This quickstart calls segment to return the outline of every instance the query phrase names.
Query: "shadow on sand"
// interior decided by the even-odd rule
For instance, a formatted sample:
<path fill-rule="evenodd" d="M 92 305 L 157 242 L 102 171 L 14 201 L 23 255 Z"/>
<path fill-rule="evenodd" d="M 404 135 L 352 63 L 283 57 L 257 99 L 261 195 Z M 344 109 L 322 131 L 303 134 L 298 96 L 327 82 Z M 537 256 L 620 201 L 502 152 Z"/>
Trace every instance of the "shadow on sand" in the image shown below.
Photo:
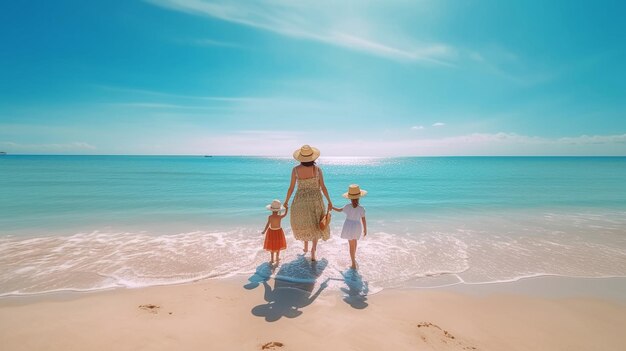
<path fill-rule="evenodd" d="M 270 263 L 266 262 L 257 267 L 256 272 L 250 277 L 248 279 L 249 282 L 243 287 L 246 289 L 251 290 L 259 286 L 260 284 L 268 281 L 273 273 L 275 269 Z"/>
<path fill-rule="evenodd" d="M 346 271 L 341 273 L 343 280 L 347 287 L 342 287 L 341 291 L 345 294 L 343 300 L 355 309 L 363 309 L 368 306 L 367 297 L 369 290 L 367 281 L 364 282 L 361 275 L 355 269 L 349 269 Z"/>
<path fill-rule="evenodd" d="M 247 289 L 253 289 L 262 284 L 265 290 L 264 297 L 266 303 L 254 307 L 251 311 L 253 315 L 260 317 L 264 317 L 266 321 L 273 322 L 278 320 L 283 317 L 290 318 L 294 318 L 299 316 L 303 313 L 301 309 L 311 304 L 327 286 L 327 281 L 323 282 L 313 294 L 317 278 L 322 274 L 328 263 L 326 258 L 315 262 L 310 261 L 299 255 L 298 258 L 281 266 L 274 280 L 274 287 L 272 288 L 268 282 L 272 269 L 270 265 L 266 263 L 259 266 L 254 275 L 249 278 L 249 283 L 243 287 Z M 270 274 L 267 274 L 269 268 Z"/>

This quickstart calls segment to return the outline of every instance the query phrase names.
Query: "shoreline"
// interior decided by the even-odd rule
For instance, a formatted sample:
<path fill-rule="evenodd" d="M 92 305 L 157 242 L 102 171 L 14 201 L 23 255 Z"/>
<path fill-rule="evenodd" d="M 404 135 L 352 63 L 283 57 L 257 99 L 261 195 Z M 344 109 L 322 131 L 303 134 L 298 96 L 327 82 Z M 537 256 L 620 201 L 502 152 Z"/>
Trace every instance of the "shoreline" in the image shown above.
<path fill-rule="evenodd" d="M 584 291 L 572 291 L 572 286 L 582 287 L 592 285 L 580 279 L 541 279 L 542 281 L 510 283 L 504 290 L 472 286 L 425 289 L 387 289 L 377 294 L 364 296 L 327 290 L 307 291 L 281 285 L 273 279 L 255 282 L 238 276 L 226 279 L 208 280 L 185 284 L 33 297 L 13 297 L 0 299 L 0 336 L 5 350 L 132 350 L 137 349 L 164 350 L 168 349 L 205 350 L 258 350 L 270 342 L 278 342 L 267 349 L 286 350 L 317 350 L 321 349 L 374 350 L 385 348 L 404 350 L 601 350 L 618 349 L 626 343 L 621 327 L 626 323 L 626 301 L 590 296 Z M 544 289 L 548 283 L 569 294 L 557 296 L 534 296 L 528 292 Z M 623 298 L 626 277 L 610 282 L 621 289 L 617 293 Z"/>
<path fill-rule="evenodd" d="M 626 276 L 596 277 L 576 277 L 546 274 L 532 275 L 512 280 L 476 283 L 458 282 L 447 284 L 428 286 L 390 287 L 373 291 L 366 295 L 371 296 L 391 291 L 447 291 L 470 295 L 483 296 L 500 293 L 508 293 L 547 298 L 563 298 L 580 297 L 604 299 L 615 302 L 626 303 Z M 242 281 L 247 279 L 245 274 L 236 274 L 228 276 L 211 278 L 203 278 L 195 280 L 173 283 L 158 284 L 134 287 L 120 286 L 84 290 L 62 289 L 52 291 L 29 293 L 0 295 L 0 308 L 4 301 L 11 301 L 38 302 L 50 300 L 71 300 L 90 295 L 110 292 L 148 289 L 160 287 L 181 286 L 214 282 Z M 278 279 L 287 284 L 298 285 L 298 283 Z M 338 289 L 333 289 L 325 293 L 340 293 Z M 266 280 L 276 280 L 273 275 Z M 592 284 L 588 284 L 591 280 Z"/>
<path fill-rule="evenodd" d="M 437 219 L 388 221 L 383 223 L 372 218 L 372 235 L 360 241 L 359 252 L 361 273 L 376 289 L 404 287 L 436 287 L 462 283 L 482 285 L 527 279 L 531 277 L 549 275 L 571 277 L 626 277 L 622 235 L 624 222 L 613 214 L 598 223 L 597 216 L 573 213 L 571 218 L 549 212 L 540 217 L 533 213 L 515 221 L 479 216 L 470 221 L 465 218 L 450 220 Z M 245 225 L 227 229 L 204 229 L 194 224 L 187 230 L 171 225 L 160 229 L 167 234 L 127 228 L 75 233 L 64 235 L 29 236 L 9 235 L 0 237 L 0 278 L 3 282 L 0 298 L 10 295 L 40 293 L 53 290 L 69 290 L 88 291 L 122 287 L 141 287 L 183 283 L 209 278 L 221 278 L 239 274 L 251 274 L 266 261 L 266 253 L 260 249 L 263 238 L 254 227 Z M 339 278 L 348 266 L 347 243 L 334 236 L 320 247 L 320 256 L 326 259 L 324 277 Z M 288 249 L 282 253 L 283 263 L 278 269 L 286 268 L 281 275 L 295 279 L 306 278 L 306 262 L 300 262 L 301 246 L 287 233 Z M 340 221 L 334 221 L 333 230 L 339 231 Z M 542 223 L 531 222 L 531 218 L 542 219 Z"/>

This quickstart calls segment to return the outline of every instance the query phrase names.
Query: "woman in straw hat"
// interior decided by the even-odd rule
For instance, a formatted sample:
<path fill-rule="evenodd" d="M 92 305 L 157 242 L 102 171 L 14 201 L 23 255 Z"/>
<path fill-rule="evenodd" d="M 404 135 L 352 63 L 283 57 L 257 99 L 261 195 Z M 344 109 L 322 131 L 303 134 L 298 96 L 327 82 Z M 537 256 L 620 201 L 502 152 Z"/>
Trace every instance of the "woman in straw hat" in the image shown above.
<path fill-rule="evenodd" d="M 320 228 L 320 220 L 324 214 L 332 208 L 332 203 L 325 185 L 322 170 L 317 167 L 315 161 L 320 156 L 320 151 L 316 148 L 307 145 L 305 145 L 293 152 L 293 157 L 301 164 L 293 168 L 291 176 L 291 182 L 284 203 L 287 205 L 297 183 L 297 190 L 291 207 L 290 221 L 292 230 L 296 239 L 304 242 L 304 253 L 308 252 L 308 242 L 312 240 L 311 259 L 315 261 L 315 256 L 318 239 L 326 240 L 330 237 L 329 227 L 327 226 L 323 229 Z M 328 210 L 325 208 L 322 196 L 322 192 L 328 201 Z"/>

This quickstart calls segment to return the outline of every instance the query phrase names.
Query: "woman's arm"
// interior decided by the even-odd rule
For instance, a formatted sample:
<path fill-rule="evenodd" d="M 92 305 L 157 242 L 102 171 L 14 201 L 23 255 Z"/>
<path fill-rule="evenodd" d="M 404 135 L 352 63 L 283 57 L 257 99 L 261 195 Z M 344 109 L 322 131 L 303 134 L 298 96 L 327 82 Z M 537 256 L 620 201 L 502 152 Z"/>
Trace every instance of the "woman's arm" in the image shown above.
<path fill-rule="evenodd" d="M 322 191 L 328 202 L 328 209 L 330 210 L 333 206 L 332 207 L 332 202 L 329 195 L 326 187 L 325 184 L 322 171 L 323 170 L 319 169 L 320 181 L 320 186 Z"/>
<path fill-rule="evenodd" d="M 305 307 L 311 304 L 321 293 L 324 289 L 328 287 L 328 282 L 330 279 L 331 278 L 327 278 L 326 280 L 322 282 L 318 288 L 318 289 L 304 304 L 301 308 Z"/>
<path fill-rule="evenodd" d="M 364 236 L 364 238 L 367 234 L 367 228 L 366 219 L 364 216 L 362 217 L 361 218 L 363 226 Z"/>
<path fill-rule="evenodd" d="M 295 166 L 292 170 L 290 186 L 289 186 L 285 200 L 283 203 L 285 207 L 287 207 L 289 203 L 289 201 L 294 189 L 296 180 L 295 173 L 296 171 Z"/>

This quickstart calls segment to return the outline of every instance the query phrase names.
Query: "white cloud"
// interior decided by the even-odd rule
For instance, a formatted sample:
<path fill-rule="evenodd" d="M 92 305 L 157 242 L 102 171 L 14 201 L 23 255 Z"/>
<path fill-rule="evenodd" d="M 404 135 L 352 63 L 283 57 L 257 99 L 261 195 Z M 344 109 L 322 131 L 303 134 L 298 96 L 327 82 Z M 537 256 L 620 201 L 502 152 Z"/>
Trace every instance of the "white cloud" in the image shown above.
<path fill-rule="evenodd" d="M 450 62 L 443 61 L 439 57 L 448 57 L 452 55 L 455 50 L 443 44 L 436 44 L 410 50 L 405 50 L 385 45 L 384 44 L 356 36 L 338 33 L 333 36 L 330 42 L 334 44 L 338 44 L 345 47 L 370 53 L 376 55 L 398 60 L 417 61 L 423 61 L 442 65 L 453 66 Z"/>
<path fill-rule="evenodd" d="M 97 149 L 96 147 L 85 142 L 56 143 L 48 144 L 31 144 L 17 143 L 9 141 L 0 142 L 0 147 L 5 148 L 3 151 L 10 153 L 70 153 L 91 152 Z"/>
<path fill-rule="evenodd" d="M 432 124 L 433 127 L 441 127 L 445 126 L 445 123 L 439 122 Z"/>
<path fill-rule="evenodd" d="M 351 150 L 357 156 L 429 156 L 482 155 L 488 156 L 527 155 L 595 155 L 626 156 L 626 134 L 566 137 L 562 138 L 549 138 L 500 132 L 501 133 L 480 133 L 440 138 L 385 140 L 366 140 L 347 143 L 327 143 L 327 148 L 339 150 Z"/>
<path fill-rule="evenodd" d="M 191 154 L 237 155 L 270 156 L 285 154 L 290 155 L 290 150 L 292 151 L 301 145 L 308 142 L 303 132 L 294 131 L 277 131 L 250 130 L 212 136 L 203 136 L 192 139 L 189 145 L 185 146 L 192 149 Z M 184 151 L 181 153 L 188 153 L 191 151 Z"/>
<path fill-rule="evenodd" d="M 192 40 L 191 43 L 201 46 L 215 46 L 219 47 L 238 48 L 242 48 L 242 46 L 238 44 L 229 42 L 222 41 L 211 39 L 195 39 L 197 40 Z"/>
<path fill-rule="evenodd" d="M 191 14 L 202 15 L 269 31 L 291 37 L 320 42 L 401 61 L 411 61 L 444 65 L 452 65 L 450 59 L 455 56 L 456 50 L 450 46 L 443 43 L 424 43 L 402 37 L 401 33 L 392 33 L 378 19 L 358 13 L 361 3 L 341 6 L 336 3 L 322 4 L 318 1 L 297 1 L 253 0 L 242 2 L 236 2 L 221 0 L 208 1 L 196 0 L 144 0 L 158 6 Z M 365 35 L 372 32 L 377 38 Z"/>
<path fill-rule="evenodd" d="M 343 135 L 338 134 L 292 131 L 279 132 L 259 130 L 227 133 L 211 136 L 200 136 L 190 139 L 191 143 L 184 145 L 176 145 L 177 149 L 162 150 L 168 152 L 188 154 L 279 156 L 287 157 L 299 146 L 306 143 L 320 148 L 323 156 L 347 156 L 352 157 L 383 156 L 525 156 L 594 155 L 626 156 L 626 134 L 569 137 L 565 138 L 547 138 L 521 135 L 513 133 L 480 133 L 440 138 L 406 139 L 397 138 L 379 139 L 369 137 L 345 139 Z"/>
<path fill-rule="evenodd" d="M 576 145 L 596 145 L 616 143 L 617 144 L 626 144 L 626 134 L 621 135 L 607 135 L 609 136 L 596 135 L 592 136 L 584 135 L 577 137 L 566 137 L 560 138 L 556 141 L 561 144 Z"/>
<path fill-rule="evenodd" d="M 475 61 L 480 62 L 485 62 L 484 56 L 477 52 L 470 52 L 469 55 L 470 58 Z"/>
<path fill-rule="evenodd" d="M 420 125 L 415 125 L 417 126 L 413 126 L 412 125 L 411 130 L 420 130 L 424 129 L 424 127 Z"/>
<path fill-rule="evenodd" d="M 95 87 L 106 90 L 115 92 L 124 93 L 124 96 L 128 96 L 128 94 L 140 96 L 149 96 L 162 98 L 177 99 L 202 100 L 210 101 L 231 102 L 246 102 L 267 100 L 273 98 L 269 97 L 261 97 L 239 96 L 208 96 L 190 95 L 174 94 L 166 92 L 142 89 L 115 86 L 101 85 L 95 85 Z"/>
<path fill-rule="evenodd" d="M 150 102 L 130 102 L 126 103 L 111 103 L 105 104 L 111 106 L 134 108 L 139 108 L 160 109 L 198 109 L 205 110 L 210 108 L 203 106 L 180 105 L 178 104 L 153 103 Z"/>

